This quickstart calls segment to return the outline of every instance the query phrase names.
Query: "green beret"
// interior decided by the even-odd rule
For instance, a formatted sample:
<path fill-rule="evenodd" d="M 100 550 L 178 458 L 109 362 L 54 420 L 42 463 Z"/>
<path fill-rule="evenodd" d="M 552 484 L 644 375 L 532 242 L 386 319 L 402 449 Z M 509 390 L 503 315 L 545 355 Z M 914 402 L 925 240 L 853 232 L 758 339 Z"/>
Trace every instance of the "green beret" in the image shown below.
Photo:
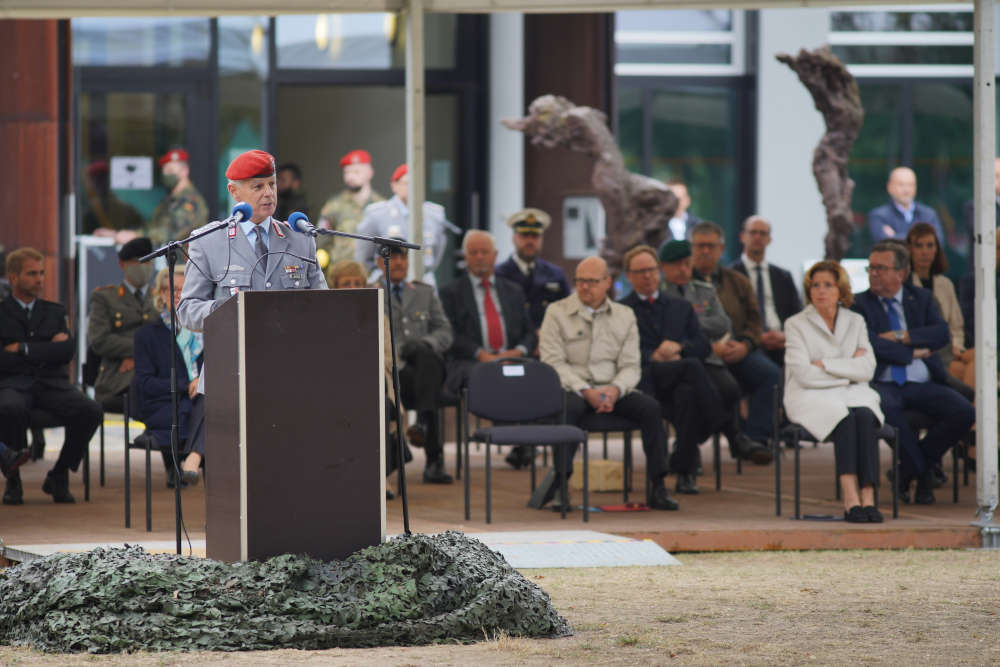
<path fill-rule="evenodd" d="M 659 255 L 660 261 L 664 263 L 674 262 L 685 258 L 691 256 L 692 252 L 690 242 L 686 240 L 672 240 L 660 247 Z"/>

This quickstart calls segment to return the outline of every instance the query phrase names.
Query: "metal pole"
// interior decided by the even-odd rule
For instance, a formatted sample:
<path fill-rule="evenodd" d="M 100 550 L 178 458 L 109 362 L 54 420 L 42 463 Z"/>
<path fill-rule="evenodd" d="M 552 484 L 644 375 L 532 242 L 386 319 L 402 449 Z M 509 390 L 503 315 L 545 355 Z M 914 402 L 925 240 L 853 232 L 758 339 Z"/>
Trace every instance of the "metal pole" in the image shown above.
<path fill-rule="evenodd" d="M 976 313 L 975 334 L 977 453 L 977 513 L 980 524 L 991 524 L 998 503 L 997 454 L 997 354 L 996 251 L 995 188 L 994 184 L 995 124 L 994 0 L 974 0 L 974 143 L 975 294 Z"/>
<path fill-rule="evenodd" d="M 409 190 L 408 194 L 410 242 L 423 245 L 423 222 L 422 217 L 426 181 L 425 128 L 424 15 L 424 0 L 408 0 L 406 42 L 405 92 L 407 148 L 407 163 L 409 167 Z M 423 279 L 425 265 L 421 254 L 419 261 L 410 263 L 410 279 Z M 427 244 L 422 253 L 433 252 L 433 244 Z"/>

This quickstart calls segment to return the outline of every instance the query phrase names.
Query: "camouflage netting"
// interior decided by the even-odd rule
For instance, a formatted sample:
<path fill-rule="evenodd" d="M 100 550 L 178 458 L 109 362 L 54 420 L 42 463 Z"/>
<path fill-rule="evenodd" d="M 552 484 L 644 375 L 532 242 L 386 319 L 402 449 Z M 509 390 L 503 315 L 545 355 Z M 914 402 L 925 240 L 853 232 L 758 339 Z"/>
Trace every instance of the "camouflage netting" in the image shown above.
<path fill-rule="evenodd" d="M 436 535 L 411 535 L 357 552 L 344 561 L 321 562 L 302 556 L 283 555 L 267 561 L 231 564 L 206 559 L 146 553 L 142 548 L 98 549 L 87 553 L 54 555 L 0 572 L 0 644 L 27 645 L 44 651 L 101 653 L 142 650 L 250 650 L 280 648 L 313 649 L 476 641 L 503 631 L 513 636 L 554 637 L 572 633 L 568 623 L 555 611 L 547 594 L 518 573 L 488 547 L 455 531 Z"/>

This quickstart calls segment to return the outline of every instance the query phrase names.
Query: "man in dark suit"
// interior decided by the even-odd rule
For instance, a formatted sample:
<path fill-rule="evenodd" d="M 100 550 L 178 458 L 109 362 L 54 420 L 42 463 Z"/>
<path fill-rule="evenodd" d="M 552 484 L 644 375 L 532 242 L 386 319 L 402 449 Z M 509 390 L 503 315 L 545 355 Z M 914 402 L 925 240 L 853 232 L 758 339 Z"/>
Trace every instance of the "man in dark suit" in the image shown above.
<path fill-rule="evenodd" d="M 439 290 L 442 306 L 452 326 L 454 340 L 447 356 L 447 369 L 446 386 L 451 393 L 458 394 L 466 383 L 472 367 L 478 363 L 526 356 L 536 349 L 537 335 L 528 315 L 524 293 L 518 285 L 493 274 L 497 253 L 494 237 L 486 231 L 473 230 L 467 232 L 463 240 L 463 249 L 468 273 L 466 277 L 459 278 Z M 516 468 L 530 464 L 529 447 L 516 449 L 506 459 Z"/>
<path fill-rule="evenodd" d="M 677 436 L 669 464 L 670 470 L 677 475 L 676 492 L 686 494 L 698 493 L 695 477 L 698 461 L 698 446 L 713 433 L 721 428 L 728 415 L 703 363 L 711 352 L 711 346 L 692 305 L 686 300 L 658 291 L 660 272 L 656 250 L 641 244 L 627 252 L 623 259 L 623 268 L 634 290 L 620 302 L 633 309 L 638 326 L 641 370 L 640 390 L 655 397 L 660 403 L 663 414 L 674 426 Z"/>
<path fill-rule="evenodd" d="M 853 309 L 865 317 L 877 362 L 873 386 L 880 393 L 882 409 L 887 422 L 898 428 L 901 466 L 893 474 L 898 475 L 900 495 L 907 501 L 911 480 L 917 480 L 915 501 L 921 505 L 935 502 L 933 466 L 970 428 L 975 420 L 975 411 L 971 403 L 948 386 L 946 369 L 933 351 L 949 343 L 949 332 L 930 291 L 904 282 L 909 266 L 909 252 L 904 245 L 892 242 L 880 242 L 873 246 L 869 259 L 870 289 L 855 296 Z M 924 438 L 918 441 L 905 416 L 905 411 L 917 411 L 930 417 L 932 423 Z"/>
<path fill-rule="evenodd" d="M 542 248 L 542 237 L 550 222 L 550 216 L 540 209 L 526 208 L 513 214 L 507 220 L 507 224 L 512 228 L 515 252 L 505 261 L 495 268 L 495 274 L 521 286 L 528 304 L 529 315 L 533 326 L 536 331 L 540 328 L 546 308 L 549 304 L 564 298 L 570 294 L 569 283 L 562 269 L 539 256 Z"/>
<path fill-rule="evenodd" d="M 691 199 L 686 183 L 680 180 L 671 180 L 666 184 L 678 199 L 678 207 L 673 217 L 667 222 L 664 239 L 664 243 L 674 240 L 689 240 L 691 229 L 702 220 L 690 211 Z"/>
<path fill-rule="evenodd" d="M 25 432 L 29 425 L 29 412 L 34 406 L 53 414 L 65 427 L 65 441 L 57 461 L 46 477 L 42 489 L 58 503 L 76 502 L 69 490 L 69 470 L 76 470 L 102 417 L 101 406 L 70 384 L 68 366 L 74 355 L 74 342 L 69 331 L 65 307 L 60 304 L 39 299 L 44 279 L 44 257 L 34 249 L 22 248 L 9 254 L 6 267 L 12 290 L 12 296 L 0 303 L 0 436 L 0 440 L 13 450 L 22 450 L 27 446 Z M 23 503 L 23 490 L 19 474 L 15 472 L 7 477 L 3 504 L 19 504 Z"/>
<path fill-rule="evenodd" d="M 425 483 L 450 484 L 454 479 L 444 470 L 442 435 L 438 418 L 438 408 L 445 375 L 444 354 L 452 342 L 452 329 L 433 287 L 418 281 L 405 281 L 409 270 L 408 252 L 403 248 L 392 247 L 389 260 L 390 296 L 393 300 L 394 326 L 399 363 L 400 392 L 403 406 L 417 412 L 418 421 L 407 430 L 407 438 L 413 444 L 424 448 L 426 459 L 423 477 Z"/>
<path fill-rule="evenodd" d="M 939 243 L 944 243 L 944 237 L 941 223 L 934 209 L 915 200 L 917 189 L 917 180 L 914 171 L 907 167 L 896 167 L 890 174 L 886 189 L 890 197 L 890 202 L 870 211 L 868 217 L 868 224 L 873 242 L 889 239 L 905 240 L 910 227 L 916 222 L 925 222 L 932 225 L 937 233 Z"/>
<path fill-rule="evenodd" d="M 765 257 L 766 247 L 771 243 L 771 223 L 763 217 L 755 215 L 744 220 L 740 238 L 745 250 L 740 259 L 731 264 L 730 268 L 747 276 L 755 294 L 762 319 L 761 347 L 772 361 L 783 366 L 785 337 L 782 330 L 785 320 L 802 309 L 801 299 L 790 272 L 767 262 Z"/>

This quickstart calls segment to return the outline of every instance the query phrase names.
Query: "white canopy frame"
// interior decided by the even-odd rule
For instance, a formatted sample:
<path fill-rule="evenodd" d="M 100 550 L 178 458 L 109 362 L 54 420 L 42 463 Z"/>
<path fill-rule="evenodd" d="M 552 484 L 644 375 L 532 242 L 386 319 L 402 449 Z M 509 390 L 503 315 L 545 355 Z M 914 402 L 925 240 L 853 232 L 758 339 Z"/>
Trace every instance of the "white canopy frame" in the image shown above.
<path fill-rule="evenodd" d="M 828 0 L 676 0 L 669 2 L 659 0 L 288 0 L 280 4 L 270 0 L 0 0 L 0 18 L 26 19 L 110 16 L 204 16 L 348 12 L 403 12 L 407 13 L 406 88 L 407 161 L 410 167 L 409 203 L 411 240 L 422 243 L 422 206 L 425 196 L 425 156 L 424 13 L 431 12 L 482 13 L 505 12 L 548 13 L 609 12 L 628 9 L 740 9 L 883 5 L 887 0 L 850 0 L 833 3 Z M 996 153 L 994 0 L 974 0 L 974 169 L 976 318 L 975 337 L 977 443 L 977 522 L 983 531 L 984 545 L 1000 547 L 1000 525 L 993 522 L 998 500 L 997 412 L 996 243 L 995 192 L 993 174 Z M 418 260 L 411 268 L 423 266 Z"/>

